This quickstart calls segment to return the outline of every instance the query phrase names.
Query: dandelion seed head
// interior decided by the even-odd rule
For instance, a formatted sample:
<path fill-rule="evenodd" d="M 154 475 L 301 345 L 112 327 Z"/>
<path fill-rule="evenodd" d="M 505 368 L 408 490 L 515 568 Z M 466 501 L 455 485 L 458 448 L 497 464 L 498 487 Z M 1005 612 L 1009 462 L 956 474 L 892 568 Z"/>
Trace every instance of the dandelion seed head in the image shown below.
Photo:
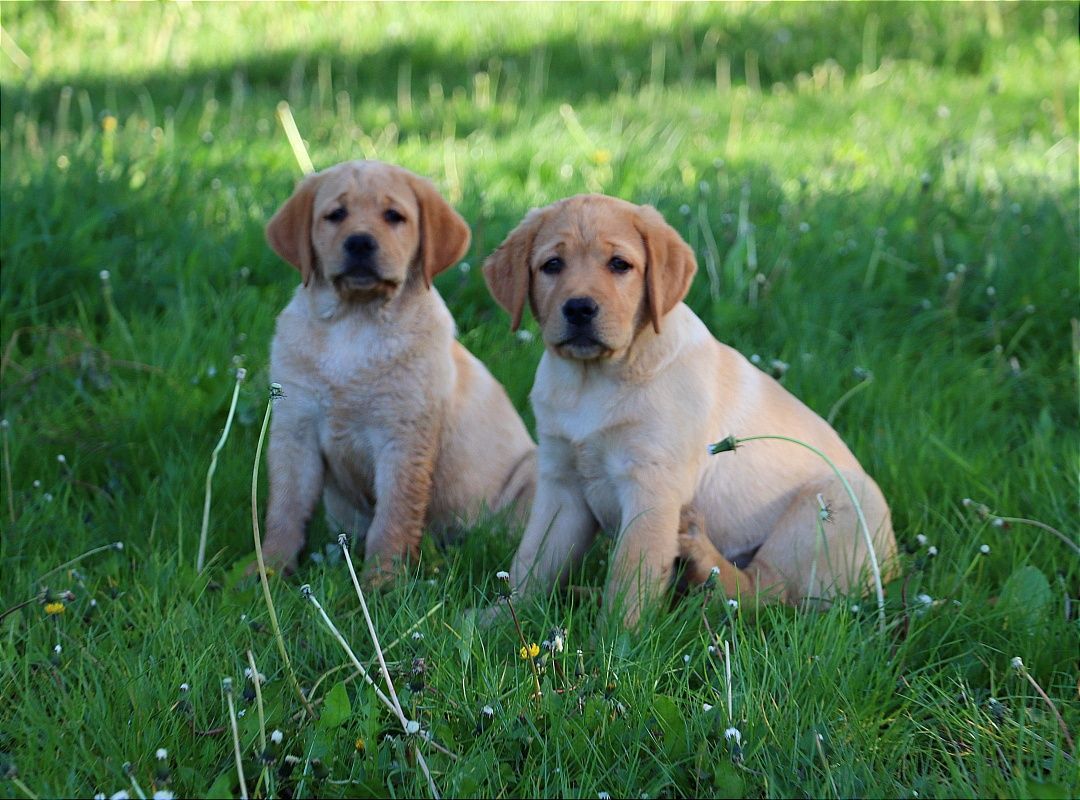
<path fill-rule="evenodd" d="M 966 497 L 962 499 L 962 506 L 966 508 L 971 506 L 973 502 L 971 498 Z"/>
<path fill-rule="evenodd" d="M 406 733 L 412 735 L 418 733 L 420 729 L 420 723 L 414 720 L 408 720 L 405 726 Z"/>
<path fill-rule="evenodd" d="M 1006 522 L 1000 517 L 995 517 L 991 523 L 993 527 L 998 528 L 1004 528 Z"/>
<path fill-rule="evenodd" d="M 62 453 L 56 456 L 57 462 L 61 464 L 66 464 L 67 462 L 66 456 Z"/>
<path fill-rule="evenodd" d="M 123 541 L 115 541 L 112 546 L 117 551 L 121 551 L 124 549 L 124 545 Z"/>
<path fill-rule="evenodd" d="M 110 271 L 106 269 L 99 270 L 99 279 L 103 282 L 109 281 L 110 277 Z"/>
<path fill-rule="evenodd" d="M 47 502 L 52 502 L 54 498 L 52 494 L 47 492 L 43 495 L 43 499 Z"/>
<path fill-rule="evenodd" d="M 37 489 L 41 487 L 41 482 L 39 479 L 35 479 L 32 484 L 33 488 Z"/>
<path fill-rule="evenodd" d="M 857 604 L 852 604 L 850 608 L 851 613 L 854 614 L 858 614 L 860 611 L 860 606 Z"/>
<path fill-rule="evenodd" d="M 1024 665 L 1022 659 L 1018 656 L 1011 658 L 1011 665 L 1014 670 L 1019 671 L 1024 670 Z"/>
<path fill-rule="evenodd" d="M 979 552 L 984 555 L 988 555 L 991 551 L 990 545 L 986 544 L 982 544 L 979 549 Z"/>

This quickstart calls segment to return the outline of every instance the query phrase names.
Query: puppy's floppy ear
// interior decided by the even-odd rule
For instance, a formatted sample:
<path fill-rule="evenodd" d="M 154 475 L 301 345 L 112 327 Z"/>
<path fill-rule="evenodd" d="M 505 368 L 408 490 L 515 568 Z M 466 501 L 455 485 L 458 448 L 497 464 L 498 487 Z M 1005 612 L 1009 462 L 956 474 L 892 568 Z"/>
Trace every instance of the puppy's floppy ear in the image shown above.
<path fill-rule="evenodd" d="M 544 218 L 546 209 L 532 209 L 483 264 L 484 278 L 493 297 L 511 316 L 511 330 L 516 331 L 520 326 L 531 279 L 530 260 L 535 239 Z"/>
<path fill-rule="evenodd" d="M 321 176 L 317 173 L 305 177 L 297 186 L 292 196 L 277 211 L 266 226 L 266 238 L 272 249 L 282 258 L 300 271 L 304 286 L 308 286 L 315 267 L 315 256 L 311 238 L 314 196 Z"/>
<path fill-rule="evenodd" d="M 647 260 L 645 275 L 646 301 L 650 321 L 655 331 L 660 333 L 660 319 L 668 313 L 686 296 L 697 268 L 694 251 L 652 206 L 639 206 L 638 229 L 646 246 Z"/>
<path fill-rule="evenodd" d="M 420 265 L 426 287 L 430 287 L 434 277 L 459 261 L 464 255 L 470 243 L 471 233 L 468 224 L 449 204 L 430 181 L 409 173 L 407 178 L 416 198 L 420 212 L 419 228 L 420 234 Z"/>

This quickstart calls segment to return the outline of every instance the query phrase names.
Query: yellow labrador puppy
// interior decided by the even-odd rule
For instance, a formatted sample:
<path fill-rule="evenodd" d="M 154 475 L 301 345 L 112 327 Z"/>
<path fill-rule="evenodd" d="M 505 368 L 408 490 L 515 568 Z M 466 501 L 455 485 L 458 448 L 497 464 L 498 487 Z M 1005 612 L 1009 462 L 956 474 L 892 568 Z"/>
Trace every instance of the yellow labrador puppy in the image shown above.
<path fill-rule="evenodd" d="M 321 494 L 331 525 L 364 538 L 366 567 L 384 573 L 395 558 L 416 553 L 425 524 L 447 533 L 485 506 L 493 510 L 530 502 L 535 482 L 535 446 L 502 387 L 456 339 L 453 319 L 431 281 L 463 256 L 471 239 L 468 226 L 429 182 L 399 167 L 372 161 L 346 162 L 304 179 L 267 225 L 267 240 L 276 253 L 300 271 L 302 283 L 278 318 L 271 352 L 271 378 L 282 386 L 284 397 L 275 404 L 268 455 L 270 486 L 265 555 L 278 568 L 293 569 L 305 538 L 305 528 Z"/>
<path fill-rule="evenodd" d="M 863 579 L 868 555 L 850 501 L 828 466 L 808 450 L 786 442 L 762 441 L 742 446 L 735 455 L 709 456 L 706 445 L 730 435 L 779 434 L 804 440 L 826 453 L 844 473 L 857 494 L 875 540 L 878 559 L 887 559 L 896 550 L 888 506 L 877 486 L 828 424 L 732 348 L 719 343 L 683 301 L 697 267 L 693 252 L 655 209 L 600 195 L 582 195 L 530 212 L 483 266 L 489 289 L 518 327 L 527 302 L 541 326 L 545 346 L 531 395 L 539 439 L 537 495 L 510 576 L 520 591 L 547 590 L 586 549 L 600 527 L 618 534 L 605 595 L 605 607 L 624 594 L 624 621 L 634 625 L 643 602 L 662 592 L 677 555 L 690 559 L 693 577 L 703 581 L 716 566 L 725 592 L 776 595 L 789 602 L 848 590 Z"/>

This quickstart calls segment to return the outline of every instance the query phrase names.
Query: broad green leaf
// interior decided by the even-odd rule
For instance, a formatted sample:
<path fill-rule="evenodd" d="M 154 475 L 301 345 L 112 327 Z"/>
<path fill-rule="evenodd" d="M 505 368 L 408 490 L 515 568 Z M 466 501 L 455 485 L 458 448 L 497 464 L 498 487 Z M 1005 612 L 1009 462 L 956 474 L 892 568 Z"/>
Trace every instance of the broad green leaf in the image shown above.
<path fill-rule="evenodd" d="M 325 698 L 323 711 L 319 721 L 319 729 L 324 730 L 335 728 L 346 722 L 351 713 L 351 706 L 346 688 L 343 682 L 338 682 L 330 691 Z"/>

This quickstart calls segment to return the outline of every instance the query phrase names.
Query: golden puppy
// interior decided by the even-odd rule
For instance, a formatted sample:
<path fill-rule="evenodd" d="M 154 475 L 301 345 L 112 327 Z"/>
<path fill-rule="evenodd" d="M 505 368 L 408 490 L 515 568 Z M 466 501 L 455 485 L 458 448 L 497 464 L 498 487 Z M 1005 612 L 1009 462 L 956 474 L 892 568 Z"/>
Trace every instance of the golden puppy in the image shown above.
<path fill-rule="evenodd" d="M 416 553 L 425 523 L 444 533 L 485 506 L 493 510 L 530 501 L 535 481 L 535 446 L 502 387 L 455 338 L 454 322 L 431 280 L 460 259 L 469 245 L 470 229 L 429 182 L 399 167 L 372 161 L 352 161 L 306 177 L 267 225 L 267 240 L 276 253 L 301 271 L 302 284 L 277 319 L 271 357 L 271 379 L 282 385 L 284 397 L 276 402 L 268 451 L 270 486 L 265 556 L 279 568 L 293 569 L 320 492 L 332 526 L 365 537 L 366 568 L 386 571 L 394 558 Z"/>
<path fill-rule="evenodd" d="M 740 448 L 737 454 L 709 457 L 706 445 L 730 435 L 779 434 L 804 440 L 826 453 L 844 473 L 857 494 L 875 540 L 878 559 L 888 558 L 896 550 L 888 508 L 880 490 L 828 424 L 736 351 L 715 340 L 701 320 L 682 302 L 697 268 L 692 250 L 653 208 L 598 195 L 582 195 L 530 212 L 483 266 L 489 289 L 518 327 L 527 301 L 541 326 L 546 347 L 531 394 L 538 432 L 538 484 L 532 510 L 510 577 L 520 591 L 547 590 L 586 549 L 600 527 L 619 534 L 604 598 L 608 608 L 625 592 L 624 621 L 635 624 L 643 602 L 662 592 L 679 552 L 691 561 L 692 577 L 703 581 L 715 565 L 726 593 L 764 593 L 793 602 L 802 597 L 825 597 L 860 584 L 868 556 L 850 501 L 827 464 L 807 450 L 787 442 L 759 441 Z M 819 538 L 819 494 L 830 510 Z"/>

